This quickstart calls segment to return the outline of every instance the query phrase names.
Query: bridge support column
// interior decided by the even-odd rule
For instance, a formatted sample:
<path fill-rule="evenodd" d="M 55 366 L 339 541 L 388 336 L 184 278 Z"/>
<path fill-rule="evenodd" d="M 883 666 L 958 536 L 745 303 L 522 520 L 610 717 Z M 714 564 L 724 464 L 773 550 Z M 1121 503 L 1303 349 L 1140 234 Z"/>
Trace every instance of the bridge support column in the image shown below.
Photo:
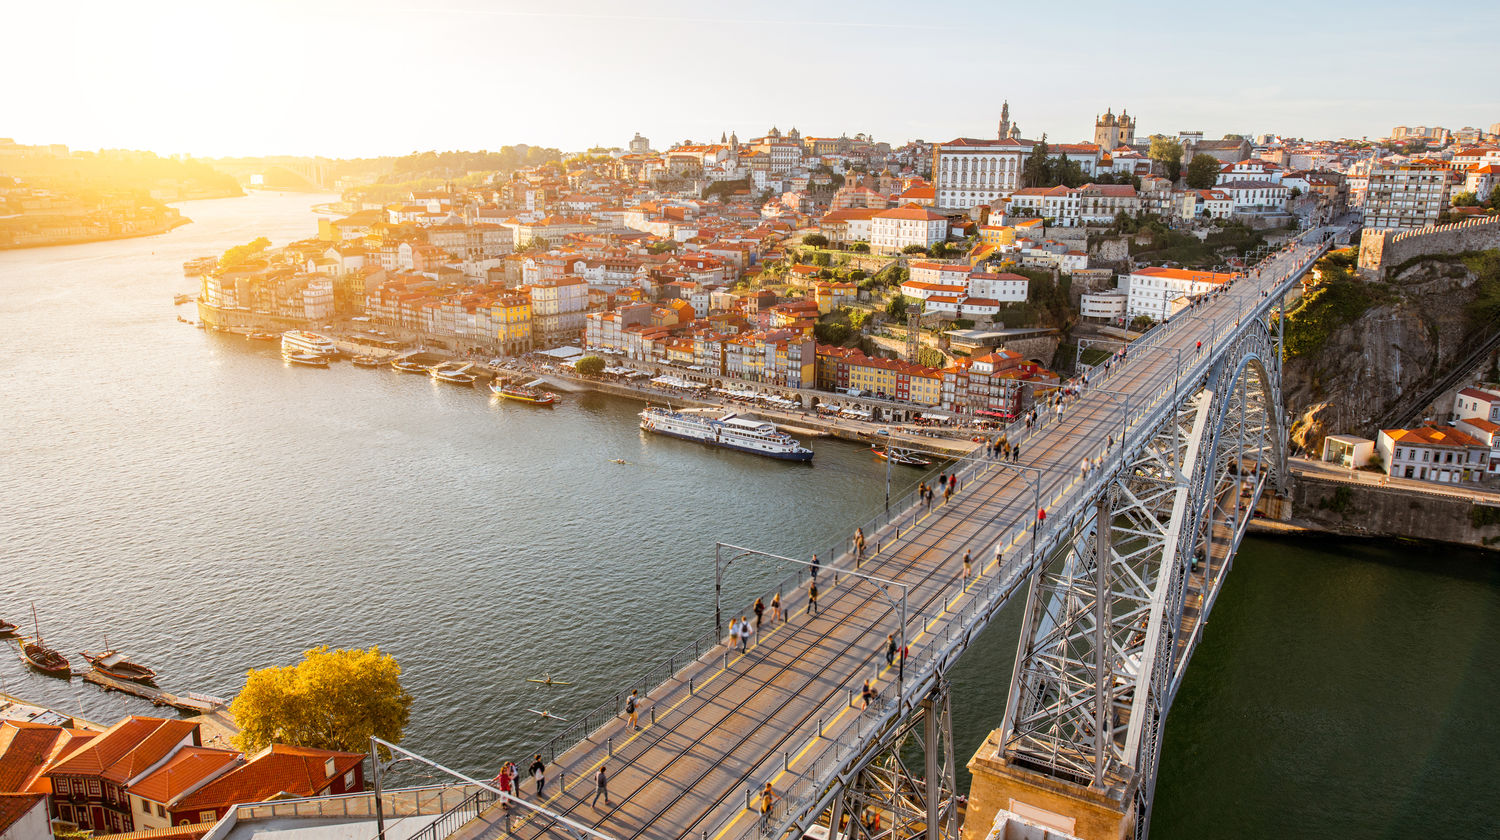
<path fill-rule="evenodd" d="M 1014 823 L 1040 825 L 1057 834 L 1082 840 L 1122 840 L 1133 835 L 1137 818 L 1134 791 L 1121 788 L 1105 790 L 1071 783 L 1011 765 L 1001 757 L 1002 730 L 996 728 L 967 763 L 972 779 L 961 840 L 986 840 L 1000 816 Z"/>

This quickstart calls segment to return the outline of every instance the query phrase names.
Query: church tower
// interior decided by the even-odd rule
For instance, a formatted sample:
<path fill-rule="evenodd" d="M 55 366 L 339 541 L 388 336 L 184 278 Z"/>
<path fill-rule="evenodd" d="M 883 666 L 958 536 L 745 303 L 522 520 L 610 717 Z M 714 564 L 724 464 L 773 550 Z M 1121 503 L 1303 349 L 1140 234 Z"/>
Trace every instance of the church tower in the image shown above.
<path fill-rule="evenodd" d="M 1122 113 L 1119 118 L 1118 122 L 1119 134 L 1119 144 L 1130 145 L 1134 145 L 1135 129 L 1135 121 L 1128 114 L 1126 110 L 1122 109 Z"/>
<path fill-rule="evenodd" d="M 1011 124 L 1008 107 L 1008 100 L 1003 102 L 1001 115 L 998 126 L 997 139 L 1004 140 L 1010 136 L 1011 128 Z"/>
<path fill-rule="evenodd" d="M 1120 146 L 1121 134 L 1121 126 L 1112 113 L 1112 107 L 1101 117 L 1097 117 L 1095 130 L 1094 143 L 1106 151 L 1112 150 Z"/>

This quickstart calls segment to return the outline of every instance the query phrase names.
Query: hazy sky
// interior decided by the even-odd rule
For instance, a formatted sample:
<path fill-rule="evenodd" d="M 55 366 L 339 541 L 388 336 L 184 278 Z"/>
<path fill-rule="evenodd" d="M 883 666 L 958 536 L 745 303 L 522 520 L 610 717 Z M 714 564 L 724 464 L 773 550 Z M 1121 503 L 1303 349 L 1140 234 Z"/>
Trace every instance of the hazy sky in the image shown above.
<path fill-rule="evenodd" d="M 1500 120 L 1493 33 L 1500 30 L 1500 3 L 1391 3 L 1380 0 L 1269 0 L 1259 3 L 995 2 L 716 2 L 665 0 L 421 0 L 200 0 L 176 2 L 10 3 L 5 11 L 7 81 L 0 95 L 0 134 L 25 143 L 61 142 L 79 148 L 116 147 L 206 155 L 309 154 L 364 156 L 432 149 L 478 149 L 521 143 L 572 148 L 622 145 L 638 130 L 661 148 L 677 140 L 759 135 L 772 125 L 816 135 L 865 132 L 894 143 L 992 135 L 1002 99 L 1026 136 L 1072 141 L 1091 139 L 1094 116 L 1110 106 L 1139 116 L 1139 134 L 1195 129 L 1208 135 L 1272 132 L 1312 137 L 1384 136 L 1394 124 L 1486 127 Z"/>

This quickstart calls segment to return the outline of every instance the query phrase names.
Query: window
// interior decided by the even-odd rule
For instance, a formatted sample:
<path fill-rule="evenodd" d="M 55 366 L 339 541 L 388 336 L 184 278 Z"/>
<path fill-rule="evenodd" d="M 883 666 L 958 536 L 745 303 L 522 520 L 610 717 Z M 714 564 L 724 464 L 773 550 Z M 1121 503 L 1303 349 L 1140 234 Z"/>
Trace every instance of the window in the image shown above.
<path fill-rule="evenodd" d="M 198 818 L 198 822 L 216 822 L 218 818 L 216 810 L 199 811 Z"/>
<path fill-rule="evenodd" d="M 158 803 L 155 807 L 156 807 L 156 813 L 159 818 L 166 818 L 166 812 L 163 804 Z"/>

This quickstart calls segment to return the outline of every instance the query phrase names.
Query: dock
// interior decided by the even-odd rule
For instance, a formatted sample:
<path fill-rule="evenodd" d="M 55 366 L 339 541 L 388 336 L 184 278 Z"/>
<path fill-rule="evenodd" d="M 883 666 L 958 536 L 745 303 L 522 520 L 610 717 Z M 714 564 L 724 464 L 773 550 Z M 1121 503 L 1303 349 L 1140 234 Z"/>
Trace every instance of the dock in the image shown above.
<path fill-rule="evenodd" d="M 105 689 L 129 694 L 149 701 L 158 706 L 170 706 L 181 711 L 196 714 L 207 714 L 222 708 L 226 705 L 223 701 L 203 695 L 176 695 L 148 685 L 113 678 L 91 670 L 82 675 L 85 681 L 98 685 Z"/>

